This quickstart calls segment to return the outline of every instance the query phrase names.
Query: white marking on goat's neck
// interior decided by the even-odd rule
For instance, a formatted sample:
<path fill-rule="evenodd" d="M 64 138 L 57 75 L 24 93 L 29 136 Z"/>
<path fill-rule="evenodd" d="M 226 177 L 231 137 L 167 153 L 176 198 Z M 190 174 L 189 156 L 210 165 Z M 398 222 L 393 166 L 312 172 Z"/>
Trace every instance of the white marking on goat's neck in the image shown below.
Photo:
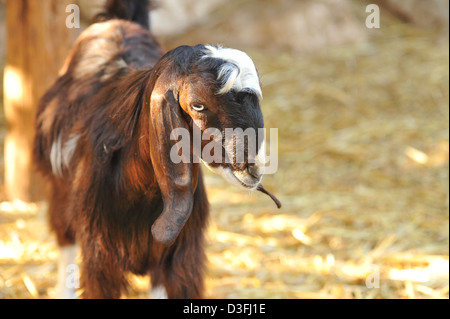
<path fill-rule="evenodd" d="M 167 293 L 165 288 L 162 286 L 157 286 L 153 288 L 148 292 L 148 297 L 151 299 L 168 299 Z"/>
<path fill-rule="evenodd" d="M 61 177 L 63 168 L 69 166 L 71 160 L 77 145 L 77 142 L 79 138 L 79 135 L 75 135 L 73 136 L 63 144 L 62 139 L 61 133 L 57 138 L 57 139 L 52 145 L 50 153 L 50 161 L 52 169 L 53 174 Z"/>
<path fill-rule="evenodd" d="M 209 57 L 222 59 L 229 63 L 223 64 L 218 74 L 218 79 L 224 82 L 223 87 L 218 92 L 218 94 L 224 94 L 233 89 L 239 92 L 245 89 L 249 90 L 257 95 L 260 100 L 263 97 L 257 70 L 251 58 L 244 52 L 235 49 L 218 47 L 208 45 L 206 46 L 207 51 L 205 57 Z"/>
<path fill-rule="evenodd" d="M 69 267 L 73 265 L 77 268 L 75 261 L 78 249 L 77 245 L 71 245 L 67 246 L 60 246 L 60 254 L 58 262 L 58 271 L 57 294 L 57 298 L 62 299 L 76 299 L 76 288 L 73 284 L 71 276 L 77 276 L 78 274 L 68 271 Z"/>

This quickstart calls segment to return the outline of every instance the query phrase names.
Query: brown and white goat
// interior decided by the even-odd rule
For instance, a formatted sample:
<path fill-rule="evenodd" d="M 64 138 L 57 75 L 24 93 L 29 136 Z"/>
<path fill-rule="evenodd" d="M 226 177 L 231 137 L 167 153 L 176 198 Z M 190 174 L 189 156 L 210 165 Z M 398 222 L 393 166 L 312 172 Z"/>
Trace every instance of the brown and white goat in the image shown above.
<path fill-rule="evenodd" d="M 192 131 L 194 123 L 203 131 L 209 128 L 263 128 L 263 120 L 259 103 L 262 94 L 256 69 L 251 59 L 241 51 L 212 46 L 181 46 L 163 55 L 160 45 L 148 31 L 137 24 L 122 20 L 109 20 L 92 26 L 82 33 L 73 48 L 59 78 L 41 100 L 37 111 L 34 156 L 38 169 L 47 179 L 50 185 L 49 212 L 51 229 L 56 233 L 62 256 L 60 285 L 64 286 L 66 265 L 74 263 L 75 244 L 81 247 L 82 263 L 80 284 L 85 298 L 118 298 L 126 289 L 125 273 L 150 274 L 153 287 L 164 287 L 169 298 L 199 298 L 203 296 L 203 273 L 205 268 L 204 233 L 209 213 L 209 206 L 199 164 L 191 160 L 174 163 L 168 154 L 176 141 L 169 139 L 172 129 L 183 128 Z M 212 162 L 207 165 L 231 182 L 249 189 L 257 189 L 263 172 L 263 144 L 259 143 L 257 161 L 252 164 L 247 160 L 243 163 Z M 62 289 L 60 297 L 74 296 L 74 290 Z"/>

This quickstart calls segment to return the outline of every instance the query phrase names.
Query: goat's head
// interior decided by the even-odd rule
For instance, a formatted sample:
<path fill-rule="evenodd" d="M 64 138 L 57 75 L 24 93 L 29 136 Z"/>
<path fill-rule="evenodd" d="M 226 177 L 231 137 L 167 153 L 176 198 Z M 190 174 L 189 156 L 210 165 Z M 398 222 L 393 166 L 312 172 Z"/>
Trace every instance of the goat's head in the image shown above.
<path fill-rule="evenodd" d="M 151 92 L 150 101 L 150 142 L 151 158 L 154 166 L 156 178 L 161 190 L 164 202 L 164 211 L 151 228 L 154 236 L 160 242 L 171 243 L 176 237 L 192 211 L 193 193 L 197 183 L 198 167 L 191 158 L 175 163 L 171 159 L 169 154 L 176 141 L 168 139 L 175 128 L 185 128 L 191 132 L 196 129 L 202 133 L 201 150 L 215 142 L 214 152 L 221 151 L 219 156 L 215 154 L 207 160 L 199 154 L 203 161 L 211 170 L 222 175 L 229 182 L 251 190 L 258 188 L 263 174 L 265 162 L 264 157 L 265 152 L 263 134 L 259 129 L 263 128 L 263 119 L 259 103 L 262 96 L 258 75 L 252 60 L 242 51 L 212 46 L 197 45 L 193 47 L 185 46 L 179 47 L 167 53 L 155 66 Z M 238 130 L 243 134 L 227 134 L 227 129 Z"/>

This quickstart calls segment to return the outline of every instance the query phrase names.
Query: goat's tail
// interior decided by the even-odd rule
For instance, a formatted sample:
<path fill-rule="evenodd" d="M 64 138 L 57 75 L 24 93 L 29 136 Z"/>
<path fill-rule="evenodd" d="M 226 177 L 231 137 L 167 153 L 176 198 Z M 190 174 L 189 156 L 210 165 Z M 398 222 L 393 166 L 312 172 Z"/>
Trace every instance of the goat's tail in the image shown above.
<path fill-rule="evenodd" d="M 107 0 L 105 6 L 105 11 L 99 14 L 94 17 L 93 22 L 99 22 L 108 20 L 113 19 L 122 19 L 131 21 L 135 22 L 139 24 L 146 29 L 150 28 L 149 12 L 152 7 L 152 1 L 148 0 Z"/>

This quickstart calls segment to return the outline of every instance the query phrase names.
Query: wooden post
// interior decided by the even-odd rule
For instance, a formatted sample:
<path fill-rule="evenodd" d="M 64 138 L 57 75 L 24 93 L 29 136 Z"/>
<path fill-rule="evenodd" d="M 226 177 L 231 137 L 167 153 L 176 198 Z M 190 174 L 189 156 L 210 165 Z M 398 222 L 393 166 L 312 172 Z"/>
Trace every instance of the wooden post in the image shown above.
<path fill-rule="evenodd" d="M 5 186 L 6 194 L 10 200 L 17 199 L 28 201 L 41 199 L 43 186 L 33 169 L 32 156 L 32 145 L 34 133 L 34 122 L 36 106 L 41 96 L 51 85 L 58 75 L 58 70 L 62 65 L 77 34 L 77 30 L 66 28 L 66 6 L 74 1 L 66 0 L 7 0 L 6 7 L 7 46 L 6 57 L 7 63 L 4 74 L 4 107 L 7 124 L 7 134 L 5 140 Z"/>

